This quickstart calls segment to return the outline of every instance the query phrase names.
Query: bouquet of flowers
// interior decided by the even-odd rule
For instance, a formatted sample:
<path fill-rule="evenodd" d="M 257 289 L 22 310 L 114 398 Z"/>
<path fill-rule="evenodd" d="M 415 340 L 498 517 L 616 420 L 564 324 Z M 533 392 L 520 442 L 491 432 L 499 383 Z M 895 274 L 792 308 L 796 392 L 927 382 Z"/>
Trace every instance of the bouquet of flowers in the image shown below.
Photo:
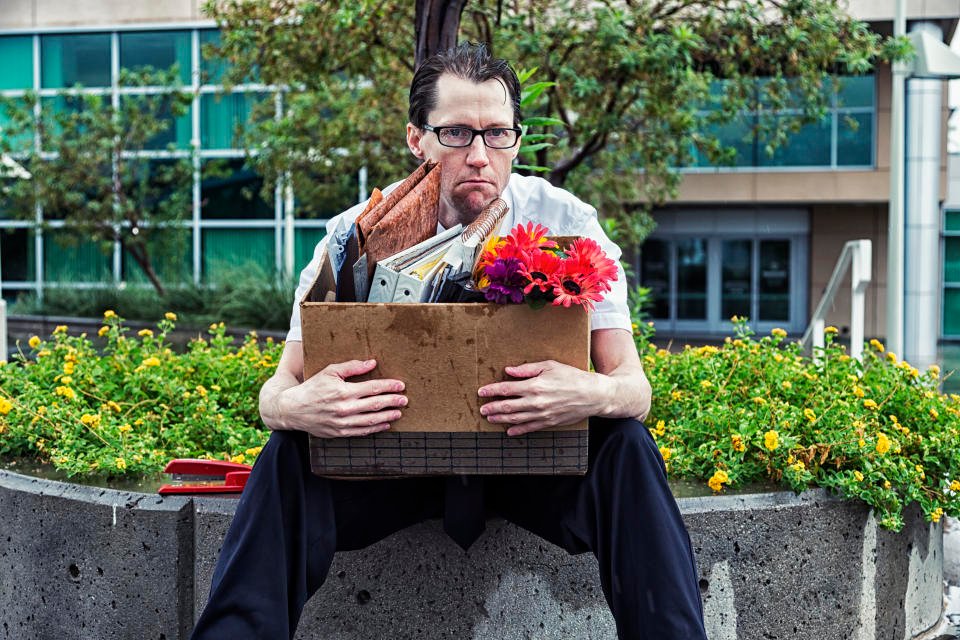
<path fill-rule="evenodd" d="M 618 278 L 616 262 L 608 258 L 597 242 L 589 238 L 578 238 L 563 248 L 547 237 L 548 230 L 541 225 L 528 222 L 525 227 L 519 223 L 506 237 L 491 237 L 484 246 L 473 273 L 477 289 L 483 292 L 486 300 L 501 304 L 527 302 L 535 306 L 542 306 L 548 302 L 566 307 L 579 303 L 589 311 L 611 288 L 609 283 Z"/>

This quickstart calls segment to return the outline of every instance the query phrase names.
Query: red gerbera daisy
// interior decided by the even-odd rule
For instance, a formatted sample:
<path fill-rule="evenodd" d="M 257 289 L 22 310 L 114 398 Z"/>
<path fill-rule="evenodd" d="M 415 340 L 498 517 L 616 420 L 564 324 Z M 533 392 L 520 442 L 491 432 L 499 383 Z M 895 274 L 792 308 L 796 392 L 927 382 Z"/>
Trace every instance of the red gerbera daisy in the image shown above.
<path fill-rule="evenodd" d="M 554 295 L 553 305 L 569 307 L 573 304 L 580 304 L 588 310 L 593 310 L 593 302 L 600 302 L 603 298 L 603 294 L 609 287 L 603 283 L 594 275 L 584 275 L 579 268 L 579 264 L 575 261 L 569 259 L 562 261 L 552 280 Z"/>
<path fill-rule="evenodd" d="M 608 292 L 611 288 L 609 283 L 618 279 L 618 272 L 616 262 L 608 258 L 597 242 L 590 238 L 577 238 L 565 251 L 570 261 L 577 263 L 579 272 L 584 275 L 595 276 L 601 289 Z"/>
<path fill-rule="evenodd" d="M 542 249 L 557 248 L 556 242 L 549 240 L 545 237 L 549 231 L 541 225 L 528 222 L 525 228 L 522 224 L 518 224 L 505 239 L 507 245 L 512 245 L 524 252 L 528 253 L 535 249 Z"/>
<path fill-rule="evenodd" d="M 561 260 L 553 251 L 545 251 L 534 249 L 528 262 L 524 263 L 521 274 L 530 281 L 524 289 L 524 293 L 529 294 L 535 287 L 543 294 L 553 289 L 552 278 L 560 266 Z"/>

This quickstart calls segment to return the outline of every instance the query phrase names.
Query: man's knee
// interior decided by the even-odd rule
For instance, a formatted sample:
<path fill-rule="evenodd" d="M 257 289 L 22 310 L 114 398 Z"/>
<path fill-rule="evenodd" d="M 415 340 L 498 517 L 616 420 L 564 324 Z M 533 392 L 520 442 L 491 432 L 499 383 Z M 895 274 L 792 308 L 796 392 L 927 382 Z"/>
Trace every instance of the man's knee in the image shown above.
<path fill-rule="evenodd" d="M 637 463 L 654 463 L 662 467 L 663 462 L 656 442 L 643 423 L 632 417 L 622 419 L 595 419 L 591 421 L 591 448 L 596 444 L 598 464 L 603 458 L 610 462 L 620 461 L 626 464 Z"/>

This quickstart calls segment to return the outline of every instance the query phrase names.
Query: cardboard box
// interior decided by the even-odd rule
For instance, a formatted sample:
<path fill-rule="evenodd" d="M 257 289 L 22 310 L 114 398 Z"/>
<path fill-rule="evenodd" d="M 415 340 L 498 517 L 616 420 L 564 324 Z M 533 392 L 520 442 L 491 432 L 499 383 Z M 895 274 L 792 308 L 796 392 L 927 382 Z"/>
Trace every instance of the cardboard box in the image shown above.
<path fill-rule="evenodd" d="M 482 403 L 476 391 L 485 384 L 506 379 L 505 366 L 550 359 L 586 370 L 589 365 L 589 319 L 583 308 L 546 307 L 534 310 L 527 306 L 472 303 L 442 304 L 389 304 L 312 302 L 323 297 L 310 292 L 301 303 L 305 376 L 310 377 L 329 364 L 354 359 L 376 358 L 379 366 L 369 375 L 351 380 L 392 377 L 404 381 L 409 403 L 390 431 L 363 438 L 324 439 L 311 437 L 311 461 L 315 472 L 326 475 L 426 474 L 437 475 L 456 473 L 582 474 L 586 472 L 587 421 L 519 437 L 506 437 L 504 426 L 488 423 L 478 411 Z"/>

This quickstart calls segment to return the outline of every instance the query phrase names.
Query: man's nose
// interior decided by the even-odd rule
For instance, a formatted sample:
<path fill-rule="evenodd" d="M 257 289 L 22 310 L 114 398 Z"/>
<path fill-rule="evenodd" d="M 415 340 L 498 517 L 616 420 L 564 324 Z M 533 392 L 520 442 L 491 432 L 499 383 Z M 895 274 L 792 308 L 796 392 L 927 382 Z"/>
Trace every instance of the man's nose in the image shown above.
<path fill-rule="evenodd" d="M 481 136 L 477 134 L 474 138 L 469 147 L 467 158 L 467 164 L 471 166 L 482 167 L 489 164 L 488 151 L 486 146 Z"/>

